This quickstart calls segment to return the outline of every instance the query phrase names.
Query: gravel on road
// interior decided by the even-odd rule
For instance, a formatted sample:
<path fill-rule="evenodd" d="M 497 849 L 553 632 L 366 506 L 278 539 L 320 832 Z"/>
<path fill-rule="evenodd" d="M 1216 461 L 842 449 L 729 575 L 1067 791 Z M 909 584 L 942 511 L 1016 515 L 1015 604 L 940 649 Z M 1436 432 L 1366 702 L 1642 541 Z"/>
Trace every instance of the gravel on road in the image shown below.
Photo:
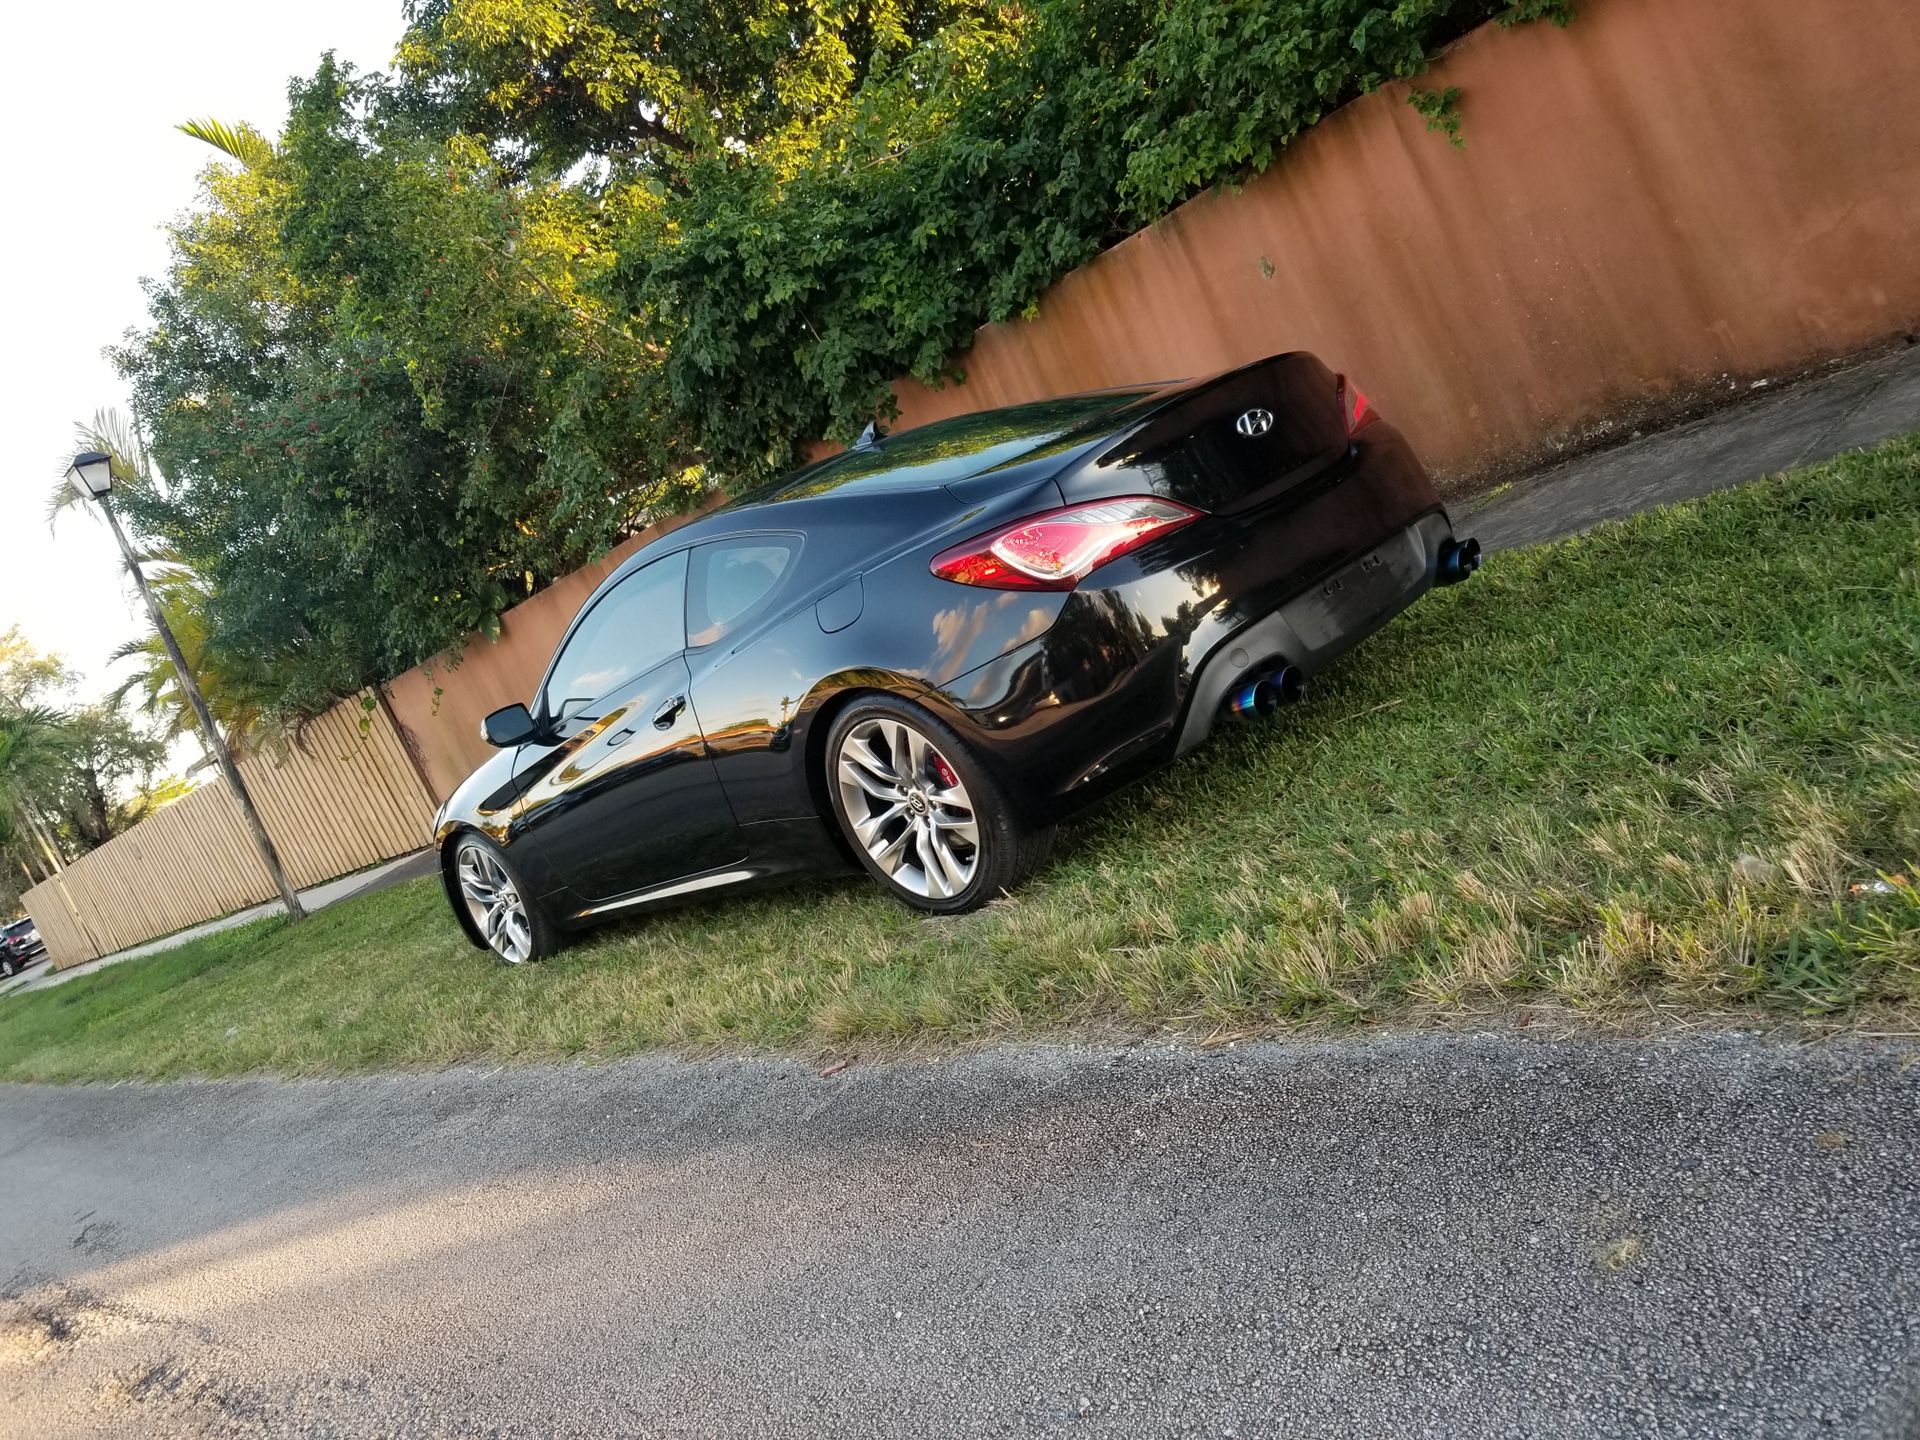
<path fill-rule="evenodd" d="M 1920 1433 L 1920 1066 L 1898 1042 L 1792 1046 L 1739 1037 L 1617 1041 L 1406 1035 L 1223 1048 L 1036 1048 L 852 1067 L 830 1076 L 792 1060 L 647 1060 L 609 1066 L 399 1075 L 335 1081 L 0 1089 L 0 1433 L 27 1435 L 1146 1435 L 1339 1437 L 1910 1436 Z"/>

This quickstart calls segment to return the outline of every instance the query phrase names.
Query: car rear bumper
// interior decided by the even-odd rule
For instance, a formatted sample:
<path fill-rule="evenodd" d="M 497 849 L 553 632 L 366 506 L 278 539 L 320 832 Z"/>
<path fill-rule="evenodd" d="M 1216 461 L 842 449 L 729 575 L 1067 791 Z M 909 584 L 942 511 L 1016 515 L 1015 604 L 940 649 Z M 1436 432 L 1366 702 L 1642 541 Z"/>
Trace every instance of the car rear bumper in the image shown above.
<path fill-rule="evenodd" d="M 1277 665 L 1288 664 L 1310 676 L 1389 622 L 1436 585 L 1442 547 L 1453 537 L 1446 515 L 1436 510 L 1381 542 L 1334 574 L 1218 643 L 1202 658 L 1190 689 L 1174 754 L 1184 754 L 1207 739 L 1229 695 L 1243 680 L 1271 674 Z"/>
<path fill-rule="evenodd" d="M 943 686 L 938 696 L 1030 824 L 1048 824 L 1196 747 L 1207 737 L 1235 683 L 1285 663 L 1309 675 L 1383 626 L 1435 585 L 1451 526 L 1423 470 L 1391 426 L 1371 429 L 1349 461 L 1302 503 L 1252 514 L 1212 517 L 1184 528 L 1165 551 L 1115 562 L 1077 589 L 1047 632 Z"/>

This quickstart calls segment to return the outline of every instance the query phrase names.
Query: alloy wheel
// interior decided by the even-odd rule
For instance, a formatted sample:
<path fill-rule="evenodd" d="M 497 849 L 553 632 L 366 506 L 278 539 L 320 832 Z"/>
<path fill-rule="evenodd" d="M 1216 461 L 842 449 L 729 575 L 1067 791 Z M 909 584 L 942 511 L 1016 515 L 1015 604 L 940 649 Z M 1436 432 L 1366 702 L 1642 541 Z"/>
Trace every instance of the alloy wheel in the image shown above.
<path fill-rule="evenodd" d="M 471 842 L 460 849 L 455 872 L 470 915 L 489 947 L 508 964 L 522 964 L 530 958 L 532 947 L 532 928 L 525 905 L 506 869 L 489 850 Z"/>
<path fill-rule="evenodd" d="M 952 764 L 926 736 L 904 721 L 885 717 L 859 721 L 844 735 L 835 764 L 835 778 L 853 837 L 883 874 L 913 894 L 940 900 L 958 896 L 972 883 L 981 861 L 980 830 L 972 801 Z"/>

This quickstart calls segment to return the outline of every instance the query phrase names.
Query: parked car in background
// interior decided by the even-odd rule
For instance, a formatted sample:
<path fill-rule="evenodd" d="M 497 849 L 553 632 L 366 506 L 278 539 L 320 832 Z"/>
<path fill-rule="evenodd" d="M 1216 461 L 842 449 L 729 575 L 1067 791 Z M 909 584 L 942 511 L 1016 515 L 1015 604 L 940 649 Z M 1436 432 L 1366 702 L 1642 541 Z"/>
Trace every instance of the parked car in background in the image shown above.
<path fill-rule="evenodd" d="M 500 752 L 465 782 L 435 818 L 447 895 L 469 939 L 514 964 L 548 954 L 570 930 L 665 903 L 855 865 L 905 903 L 937 913 L 969 910 L 1016 885 L 1043 858 L 1054 822 L 1199 745 L 1222 720 L 1254 719 L 1301 695 L 1306 678 L 1438 584 L 1464 579 L 1478 565 L 1478 543 L 1456 539 L 1426 471 L 1355 384 L 1298 352 L 1196 382 L 1068 397 L 956 418 L 863 442 L 667 534 L 625 561 L 583 605 L 530 701 L 487 716 L 484 735 Z"/>
<path fill-rule="evenodd" d="M 0 929 L 0 977 L 10 977 L 23 971 L 34 959 L 45 955 L 46 947 L 33 920 L 29 917 L 14 922 Z"/>

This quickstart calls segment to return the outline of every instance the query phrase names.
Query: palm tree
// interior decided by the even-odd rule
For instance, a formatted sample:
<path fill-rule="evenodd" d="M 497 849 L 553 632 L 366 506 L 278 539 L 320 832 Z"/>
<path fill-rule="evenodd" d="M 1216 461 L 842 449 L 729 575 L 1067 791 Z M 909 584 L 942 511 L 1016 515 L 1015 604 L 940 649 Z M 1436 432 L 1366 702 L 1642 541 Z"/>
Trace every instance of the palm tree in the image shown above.
<path fill-rule="evenodd" d="M 41 705 L 0 712 L 0 807 L 17 826 L 32 836 L 56 871 L 65 863 L 56 840 L 42 818 L 46 805 L 57 788 L 64 771 L 66 742 L 62 715 Z"/>
<path fill-rule="evenodd" d="M 271 160 L 275 152 L 272 143 L 260 132 L 244 122 L 232 126 L 211 118 L 184 121 L 176 129 L 219 150 L 247 169 L 258 169 Z"/>
<path fill-rule="evenodd" d="M 209 642 L 210 592 L 199 576 L 162 552 L 151 559 L 173 566 L 150 576 L 150 585 L 216 723 L 230 742 L 254 748 L 278 741 L 281 727 L 271 707 L 275 694 L 262 667 L 241 662 Z M 110 663 L 133 659 L 137 667 L 108 697 L 116 705 L 131 695 L 137 695 L 137 709 L 159 720 L 164 740 L 198 735 L 194 713 L 161 638 L 151 629 L 144 635 L 121 644 L 109 657 Z"/>

